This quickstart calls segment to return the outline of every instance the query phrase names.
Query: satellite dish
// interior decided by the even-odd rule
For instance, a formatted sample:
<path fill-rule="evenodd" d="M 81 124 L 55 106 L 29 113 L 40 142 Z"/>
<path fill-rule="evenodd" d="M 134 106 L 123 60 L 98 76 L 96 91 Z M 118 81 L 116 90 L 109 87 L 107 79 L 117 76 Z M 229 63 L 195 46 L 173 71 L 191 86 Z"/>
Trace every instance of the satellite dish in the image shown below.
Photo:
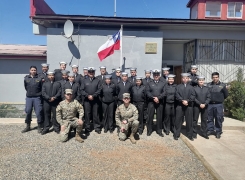
<path fill-rule="evenodd" d="M 64 25 L 64 33 L 67 38 L 70 38 L 72 36 L 74 29 L 74 28 L 73 24 L 71 20 L 67 20 Z"/>

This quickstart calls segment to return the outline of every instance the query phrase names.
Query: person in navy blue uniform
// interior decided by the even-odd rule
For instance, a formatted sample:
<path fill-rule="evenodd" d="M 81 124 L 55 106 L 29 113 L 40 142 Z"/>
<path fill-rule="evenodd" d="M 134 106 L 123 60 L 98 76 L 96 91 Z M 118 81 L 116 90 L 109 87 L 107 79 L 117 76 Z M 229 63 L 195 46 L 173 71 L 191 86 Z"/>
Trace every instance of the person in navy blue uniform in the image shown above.
<path fill-rule="evenodd" d="M 146 91 L 145 87 L 142 83 L 142 80 L 143 78 L 139 76 L 137 76 L 136 79 L 136 85 L 132 87 L 132 95 L 131 100 L 132 98 L 132 102 L 136 107 L 139 113 L 138 118 L 139 123 L 138 132 L 141 136 L 144 130 L 144 105 L 146 97 Z"/>
<path fill-rule="evenodd" d="M 163 137 L 164 136 L 162 132 L 163 127 L 163 105 L 164 89 L 165 83 L 159 80 L 160 78 L 160 70 L 155 69 L 154 71 L 153 69 L 153 81 L 148 83 L 146 90 L 148 99 L 148 110 L 147 129 L 147 136 L 149 136 L 152 134 L 153 128 L 153 120 L 155 111 L 156 109 L 156 132 L 159 136 Z"/>
<path fill-rule="evenodd" d="M 224 120 L 223 110 L 224 110 L 223 104 L 224 100 L 228 97 L 228 90 L 226 89 L 226 85 L 219 80 L 219 74 L 218 72 L 214 72 L 213 74 L 212 72 L 212 82 L 208 83 L 207 86 L 209 89 L 211 94 L 211 98 L 210 102 L 208 106 L 208 115 L 207 130 L 207 135 L 210 135 L 214 133 L 216 134 L 216 138 L 218 139 L 221 137 L 222 129 L 222 124 Z M 215 118 L 215 122 L 214 124 L 214 120 Z"/>
<path fill-rule="evenodd" d="M 110 131 L 110 133 L 113 133 L 114 129 L 113 125 L 114 121 L 114 117 L 115 109 L 114 109 L 116 94 L 116 85 L 112 83 L 111 82 L 111 75 L 105 75 L 105 83 L 102 84 L 101 93 L 101 97 L 103 113 L 103 119 L 104 133 L 108 133 L 106 132 Z"/>
<path fill-rule="evenodd" d="M 74 99 L 81 103 L 80 100 L 81 102 L 80 85 L 80 84 L 75 82 L 75 74 L 73 73 L 69 73 L 68 76 L 68 81 L 64 82 L 66 83 L 62 86 L 62 93 L 63 93 L 62 96 L 62 100 L 65 100 L 65 92 L 66 89 L 71 89 L 73 90 L 72 97 Z"/>
<path fill-rule="evenodd" d="M 90 117 L 92 117 L 94 129 L 99 135 L 101 132 L 101 123 L 99 117 L 98 111 L 99 103 L 99 96 L 101 92 L 101 81 L 94 76 L 95 74 L 95 68 L 93 67 L 88 67 L 88 78 L 83 80 L 83 81 L 80 88 L 82 96 L 84 96 L 84 104 L 85 120 L 85 124 L 84 122 L 85 128 L 85 132 L 86 134 L 90 132 L 91 131 L 90 122 Z"/>
<path fill-rule="evenodd" d="M 211 97 L 210 92 L 208 87 L 204 86 L 205 77 L 201 76 L 199 76 L 197 77 L 198 81 L 198 85 L 194 87 L 195 95 L 195 101 L 193 111 L 193 137 L 196 138 L 197 138 L 197 127 L 199 116 L 200 114 L 201 116 L 201 126 L 202 136 L 207 139 L 209 139 L 207 135 L 207 116 L 208 110 L 207 112 L 209 102 Z"/>
<path fill-rule="evenodd" d="M 68 63 L 61 61 L 63 62 L 58 63 L 60 64 L 60 69 L 55 69 L 54 71 L 55 75 L 55 79 L 53 80 L 58 81 L 59 81 L 63 79 L 62 74 L 63 76 L 62 71 L 66 70 L 66 64 Z M 69 71 L 68 72 L 69 74 Z"/>
<path fill-rule="evenodd" d="M 169 73 L 167 83 L 165 86 L 164 93 L 165 106 L 164 111 L 164 115 L 163 128 L 166 135 L 169 135 L 171 129 L 173 132 L 175 120 L 175 115 L 176 101 L 175 92 L 176 94 L 176 89 L 177 85 L 173 83 L 175 82 L 174 81 L 175 75 Z"/>
<path fill-rule="evenodd" d="M 160 76 L 160 81 L 165 82 L 163 83 L 167 83 L 167 80 L 169 73 L 170 68 L 169 67 L 166 67 L 162 68 L 162 73 L 163 71 L 161 78 Z"/>
<path fill-rule="evenodd" d="M 188 83 L 190 74 L 188 73 L 183 73 L 181 74 L 182 78 L 182 83 L 177 86 L 176 90 L 176 94 L 175 94 L 177 102 L 176 113 L 174 139 L 177 140 L 180 136 L 181 129 L 184 118 L 185 118 L 186 124 L 186 133 L 188 138 L 192 141 L 194 140 L 193 137 L 193 105 L 195 98 L 195 92 L 193 87 Z"/>
<path fill-rule="evenodd" d="M 38 76 L 42 78 L 42 82 L 48 81 L 47 73 L 49 69 L 49 64 L 44 63 L 40 65 L 42 66 L 42 72 L 37 74 L 39 75 Z"/>
<path fill-rule="evenodd" d="M 85 67 L 84 66 L 83 71 L 82 79 L 87 79 L 88 77 L 88 69 L 89 68 Z"/>
<path fill-rule="evenodd" d="M 193 87 L 198 85 L 198 77 L 197 73 L 198 67 L 195 65 L 191 65 L 190 74 L 190 78 L 189 76 L 190 80 L 190 85 L 194 86 Z"/>
<path fill-rule="evenodd" d="M 64 93 L 64 86 L 68 80 L 68 76 L 69 72 L 68 70 L 63 70 L 61 71 L 62 77 L 62 79 L 58 81 L 55 80 L 55 81 L 60 83 L 61 87 L 61 91 L 62 99 L 63 99 L 65 91 Z"/>
<path fill-rule="evenodd" d="M 80 67 L 77 65 L 72 65 L 72 72 L 74 75 L 74 82 L 79 84 L 80 85 L 81 85 L 83 77 L 80 73 L 79 75 L 78 69 Z"/>
<path fill-rule="evenodd" d="M 131 84 L 128 80 L 128 73 L 124 72 L 122 72 L 122 81 L 117 84 L 117 96 L 118 94 L 117 103 L 119 107 L 122 103 L 123 105 L 123 94 L 125 93 L 129 93 L 131 96 L 132 89 L 132 85 L 133 87 L 132 82 Z"/>
<path fill-rule="evenodd" d="M 130 73 L 131 75 L 128 79 L 129 82 L 133 84 L 131 85 L 135 85 L 136 83 L 137 69 L 138 68 L 130 68 Z"/>
<path fill-rule="evenodd" d="M 56 109 L 58 105 L 61 100 L 61 86 L 59 82 L 54 82 L 54 72 L 48 72 L 48 81 L 44 82 L 43 86 L 42 87 L 42 96 L 44 101 L 43 105 L 44 115 L 44 127 L 41 133 L 43 135 L 49 132 L 49 128 L 53 125 L 53 128 L 56 133 L 59 133 L 60 131 L 60 126 L 56 119 Z M 51 115 L 52 113 L 52 117 Z"/>
<path fill-rule="evenodd" d="M 37 67 L 35 66 L 31 66 L 30 69 L 30 74 L 24 77 L 24 85 L 26 92 L 26 103 L 25 107 L 26 117 L 25 119 L 26 127 L 22 132 L 23 133 L 30 131 L 30 129 L 32 114 L 33 106 L 37 118 L 38 128 L 38 133 L 41 133 L 42 129 L 41 127 L 42 121 L 41 113 L 42 109 L 42 104 L 41 100 L 42 92 L 42 78 L 38 76 L 37 71 Z"/>
<path fill-rule="evenodd" d="M 115 71 L 115 73 L 116 77 L 112 79 L 112 81 L 116 86 L 120 81 L 121 83 L 121 69 L 119 68 L 118 67 Z"/>

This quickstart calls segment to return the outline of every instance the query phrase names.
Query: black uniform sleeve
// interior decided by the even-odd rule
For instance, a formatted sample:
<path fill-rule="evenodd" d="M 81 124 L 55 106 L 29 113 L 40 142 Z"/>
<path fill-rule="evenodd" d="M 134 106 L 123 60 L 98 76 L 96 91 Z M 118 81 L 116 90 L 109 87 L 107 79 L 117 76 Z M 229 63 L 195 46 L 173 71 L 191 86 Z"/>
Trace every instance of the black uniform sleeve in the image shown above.
<path fill-rule="evenodd" d="M 88 97 L 88 93 L 85 92 L 85 86 L 83 81 L 80 87 L 81 95 L 85 97 Z"/>
<path fill-rule="evenodd" d="M 164 95 L 165 90 L 164 92 L 165 87 L 165 83 L 164 86 L 162 90 L 162 92 L 158 97 L 159 101 L 161 99 L 163 99 Z"/>
<path fill-rule="evenodd" d="M 45 83 L 42 87 L 42 97 L 46 100 L 50 100 L 50 98 L 48 94 L 46 92 L 46 86 L 44 85 L 46 85 Z"/>
<path fill-rule="evenodd" d="M 98 97 L 100 94 L 102 87 L 101 82 L 99 79 L 96 92 L 91 96 L 95 97 Z"/>
<path fill-rule="evenodd" d="M 147 84 L 146 93 L 148 98 L 153 99 L 153 96 L 150 90 L 150 86 L 149 83 Z"/>
<path fill-rule="evenodd" d="M 208 90 L 207 97 L 205 103 L 205 105 L 208 105 L 210 103 L 211 99 L 211 94 L 209 88 Z"/>
<path fill-rule="evenodd" d="M 54 99 L 58 99 L 61 95 L 62 91 L 61 90 L 61 84 L 59 83 L 57 83 L 58 90 L 54 97 L 56 98 Z"/>
<path fill-rule="evenodd" d="M 177 101 L 182 102 L 183 99 L 180 94 L 180 86 L 178 86 L 177 85 L 176 90 L 175 96 Z"/>
<path fill-rule="evenodd" d="M 25 77 L 24 79 L 24 85 L 26 91 L 27 89 L 27 85 Z"/>
<path fill-rule="evenodd" d="M 222 91 L 224 95 L 224 99 L 226 99 L 228 96 L 228 91 L 226 87 L 226 86 L 225 84 L 222 90 Z"/>
<path fill-rule="evenodd" d="M 187 100 L 189 102 L 190 102 L 194 101 L 196 96 L 195 93 L 193 86 L 192 88 L 191 86 L 190 91 L 191 91 L 190 96 Z"/>

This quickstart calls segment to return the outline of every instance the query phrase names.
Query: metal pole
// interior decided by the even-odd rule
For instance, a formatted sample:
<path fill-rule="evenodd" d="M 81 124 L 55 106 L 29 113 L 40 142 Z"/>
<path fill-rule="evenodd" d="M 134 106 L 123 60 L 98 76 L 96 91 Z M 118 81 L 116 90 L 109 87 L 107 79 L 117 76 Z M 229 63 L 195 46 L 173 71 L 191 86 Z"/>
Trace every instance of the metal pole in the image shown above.
<path fill-rule="evenodd" d="M 121 25 L 120 34 L 120 67 L 122 71 L 123 60 L 122 49 L 122 44 L 123 38 L 122 40 L 123 34 L 123 25 Z"/>
<path fill-rule="evenodd" d="M 114 17 L 116 17 L 116 0 L 114 0 Z"/>

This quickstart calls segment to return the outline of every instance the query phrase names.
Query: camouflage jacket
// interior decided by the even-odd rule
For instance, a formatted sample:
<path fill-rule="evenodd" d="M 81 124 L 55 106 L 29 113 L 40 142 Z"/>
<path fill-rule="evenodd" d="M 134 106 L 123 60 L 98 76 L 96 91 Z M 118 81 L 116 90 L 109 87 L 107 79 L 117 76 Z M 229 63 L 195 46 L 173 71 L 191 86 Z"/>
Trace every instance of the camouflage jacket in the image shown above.
<path fill-rule="evenodd" d="M 132 104 L 130 103 L 128 107 L 126 108 L 124 104 L 120 105 L 116 110 L 116 112 L 115 117 L 117 126 L 121 127 L 121 121 L 126 120 L 128 120 L 128 122 L 133 122 L 134 120 L 138 121 L 138 111 L 136 107 Z"/>
<path fill-rule="evenodd" d="M 69 103 L 65 101 L 67 100 L 64 100 L 60 102 L 56 109 L 56 115 L 57 121 L 59 124 L 63 124 L 63 121 L 72 121 L 77 119 L 76 115 L 79 113 L 79 119 L 83 119 L 82 118 L 84 115 L 84 111 L 82 106 L 77 100 L 73 100 Z"/>

